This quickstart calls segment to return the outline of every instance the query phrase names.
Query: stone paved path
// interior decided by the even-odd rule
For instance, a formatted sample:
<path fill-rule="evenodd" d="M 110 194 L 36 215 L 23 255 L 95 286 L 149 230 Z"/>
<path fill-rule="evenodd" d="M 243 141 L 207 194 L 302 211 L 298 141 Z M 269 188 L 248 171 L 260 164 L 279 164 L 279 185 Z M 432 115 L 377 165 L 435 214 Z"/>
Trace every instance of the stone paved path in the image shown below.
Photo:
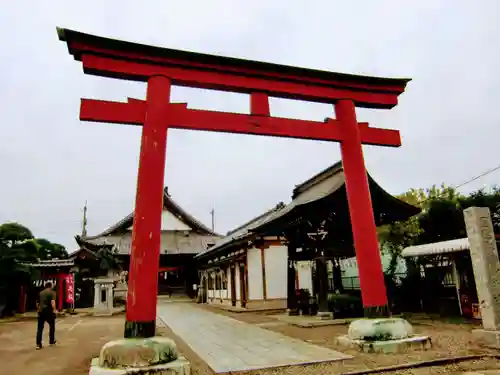
<path fill-rule="evenodd" d="M 341 360 L 353 358 L 345 354 L 311 344 L 218 314 L 204 310 L 193 304 L 181 303 L 160 303 L 158 307 L 158 318 L 165 324 L 189 346 L 217 373 L 233 371 L 253 370 L 263 368 Z"/>

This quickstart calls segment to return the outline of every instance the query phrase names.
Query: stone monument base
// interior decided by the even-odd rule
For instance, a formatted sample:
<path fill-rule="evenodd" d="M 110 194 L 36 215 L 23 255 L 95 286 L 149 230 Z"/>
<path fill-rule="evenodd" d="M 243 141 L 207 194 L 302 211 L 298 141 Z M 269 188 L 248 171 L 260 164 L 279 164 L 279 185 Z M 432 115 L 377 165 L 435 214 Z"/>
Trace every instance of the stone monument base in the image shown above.
<path fill-rule="evenodd" d="M 331 312 L 317 312 L 316 317 L 321 320 L 326 320 L 333 319 L 333 313 Z"/>
<path fill-rule="evenodd" d="M 190 375 L 190 363 L 182 356 L 176 360 L 169 363 L 137 368 L 132 368 L 114 369 L 104 368 L 99 365 L 99 358 L 93 358 L 91 365 L 89 375 L 138 375 L 142 374 L 146 375 Z"/>
<path fill-rule="evenodd" d="M 414 336 L 413 329 L 409 322 L 400 318 L 383 318 L 381 319 L 359 319 L 352 322 L 349 327 L 348 334 L 337 338 L 336 340 L 339 344 L 359 349 L 360 351 L 367 352 L 397 353 L 409 349 L 418 349 L 423 350 L 431 348 L 431 339 L 427 336 Z"/>
<path fill-rule="evenodd" d="M 291 316 L 298 316 L 299 314 L 299 313 L 298 309 L 291 309 L 287 308 L 286 311 L 286 315 Z"/>
<path fill-rule="evenodd" d="M 394 340 L 378 341 L 358 340 L 349 338 L 346 334 L 343 336 L 339 336 L 336 340 L 338 344 L 353 348 L 359 349 L 361 352 L 370 353 L 387 353 L 385 354 L 403 352 L 409 349 L 418 350 L 426 350 L 432 348 L 431 339 L 427 336 L 415 336 L 407 338 Z"/>
<path fill-rule="evenodd" d="M 500 330 L 493 330 L 477 329 L 472 331 L 472 334 L 476 342 L 484 346 L 497 349 L 500 349 Z"/>
<path fill-rule="evenodd" d="M 186 358 L 179 356 L 177 350 L 175 343 L 170 339 L 162 337 L 152 337 L 141 339 L 122 339 L 109 342 L 102 347 L 99 357 L 92 360 L 90 368 L 89 375 L 120 375 L 131 374 L 138 375 L 142 374 L 146 375 L 190 375 L 190 365 Z"/>
<path fill-rule="evenodd" d="M 93 308 L 92 315 L 98 317 L 108 316 L 112 316 L 113 312 L 113 310 L 103 309 L 94 309 Z"/>

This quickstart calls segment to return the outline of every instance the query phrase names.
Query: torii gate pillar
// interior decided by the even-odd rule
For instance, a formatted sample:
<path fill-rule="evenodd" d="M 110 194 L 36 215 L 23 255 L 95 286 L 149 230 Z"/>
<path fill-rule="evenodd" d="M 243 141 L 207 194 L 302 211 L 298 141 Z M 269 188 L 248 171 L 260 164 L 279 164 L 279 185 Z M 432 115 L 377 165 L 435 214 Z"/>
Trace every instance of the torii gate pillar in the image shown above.
<path fill-rule="evenodd" d="M 146 114 L 142 131 L 135 210 L 134 214 L 130 262 L 125 333 L 125 337 L 149 337 L 154 336 L 156 323 L 156 311 L 158 284 L 158 274 L 160 247 L 161 222 L 163 203 L 164 169 L 165 170 L 168 118 L 171 83 L 169 78 L 162 76 L 152 76 L 147 82 Z"/>
<path fill-rule="evenodd" d="M 363 304 L 368 316 L 388 314 L 387 299 L 370 194 L 361 144 L 395 147 L 401 146 L 399 131 L 371 127 L 366 123 L 358 123 L 354 107 L 388 109 L 396 106 L 398 96 L 403 93 L 409 79 L 395 79 L 349 75 L 168 49 L 109 39 L 65 29 L 58 29 L 59 38 L 67 43 L 70 54 L 82 62 L 85 73 L 106 77 L 147 82 L 147 101 L 131 99 L 124 103 L 82 99 L 80 119 L 88 121 L 143 125 L 134 221 L 125 337 L 152 337 L 155 330 L 163 181 L 164 175 L 167 128 L 174 128 L 272 136 L 340 142 L 354 242 L 358 264 Z M 186 104 L 169 103 L 170 85 L 176 85 L 249 94 L 250 100 L 250 114 L 242 114 L 189 109 Z M 319 122 L 275 117 L 270 114 L 269 97 L 275 97 L 333 104 L 337 118 Z"/>

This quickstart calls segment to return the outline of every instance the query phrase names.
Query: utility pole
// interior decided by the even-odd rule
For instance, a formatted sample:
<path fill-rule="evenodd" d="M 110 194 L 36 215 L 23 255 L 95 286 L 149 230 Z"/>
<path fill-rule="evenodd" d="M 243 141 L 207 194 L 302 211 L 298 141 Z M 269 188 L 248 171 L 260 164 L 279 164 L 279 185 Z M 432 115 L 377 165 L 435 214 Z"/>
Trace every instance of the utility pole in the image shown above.
<path fill-rule="evenodd" d="M 87 201 L 85 201 L 85 204 L 83 210 L 82 230 L 82 232 L 81 237 L 83 238 L 87 236 Z"/>
<path fill-rule="evenodd" d="M 212 231 L 214 231 L 215 227 L 215 212 L 213 207 L 212 210 L 210 212 L 212 219 Z"/>

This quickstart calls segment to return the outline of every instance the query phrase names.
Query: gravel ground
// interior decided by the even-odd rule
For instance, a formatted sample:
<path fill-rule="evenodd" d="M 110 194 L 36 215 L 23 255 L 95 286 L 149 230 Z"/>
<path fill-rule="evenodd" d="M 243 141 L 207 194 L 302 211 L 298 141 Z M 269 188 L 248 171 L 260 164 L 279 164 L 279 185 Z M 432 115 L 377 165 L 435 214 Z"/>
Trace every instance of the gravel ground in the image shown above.
<path fill-rule="evenodd" d="M 433 349 L 426 351 L 411 351 L 399 354 L 366 354 L 337 345 L 334 340 L 337 335 L 347 334 L 347 326 L 328 326 L 313 328 L 303 328 L 282 324 L 277 324 L 275 319 L 263 313 L 235 313 L 207 307 L 201 307 L 247 323 L 252 324 L 321 346 L 327 347 L 354 356 L 354 358 L 343 362 L 303 366 L 296 366 L 258 371 L 258 375 L 269 375 L 273 374 L 288 375 L 305 375 L 336 374 L 421 361 L 450 357 L 480 354 L 500 354 L 500 352 L 483 348 L 475 345 L 472 339 L 471 330 L 476 326 L 469 324 L 456 324 L 427 320 L 413 322 L 414 328 L 417 334 L 428 335 L 433 339 Z M 468 361 L 457 364 L 386 372 L 393 374 L 452 374 L 472 370 L 500 368 L 500 361 L 493 359 L 481 359 L 483 360 Z M 193 374 L 212 374 L 210 369 L 180 338 L 175 336 L 167 327 L 161 330 L 166 335 L 175 339 L 180 349 L 191 361 Z M 240 374 L 240 372 L 233 372 L 233 374 Z"/>

